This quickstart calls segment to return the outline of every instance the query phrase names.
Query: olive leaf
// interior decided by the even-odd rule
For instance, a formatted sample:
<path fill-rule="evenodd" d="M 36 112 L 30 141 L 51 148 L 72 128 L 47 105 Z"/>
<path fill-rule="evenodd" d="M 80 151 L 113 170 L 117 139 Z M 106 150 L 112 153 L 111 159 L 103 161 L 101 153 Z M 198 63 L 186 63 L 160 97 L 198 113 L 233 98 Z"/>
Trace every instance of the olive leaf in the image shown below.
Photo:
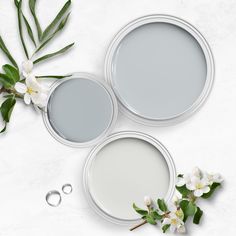
<path fill-rule="evenodd" d="M 9 79 L 10 78 L 13 82 L 14 80 L 14 84 L 20 80 L 20 75 L 18 69 L 17 69 L 14 67 L 8 64 L 7 64 L 3 66 L 2 67 Z"/>
<path fill-rule="evenodd" d="M 49 25 L 45 30 L 43 33 L 41 40 L 42 41 L 44 41 L 48 37 L 51 32 L 56 26 L 62 18 L 65 13 L 66 13 L 69 8 L 71 4 L 71 0 L 68 0 L 62 8 L 55 18 Z"/>
<path fill-rule="evenodd" d="M 67 22 L 70 15 L 70 13 L 68 13 L 66 17 L 61 21 L 57 28 L 51 36 L 45 41 L 44 41 L 36 51 L 35 53 L 37 53 L 39 51 L 53 39 L 56 34 L 62 30 L 65 26 Z"/>
<path fill-rule="evenodd" d="M 7 89 L 8 89 L 12 87 L 15 83 L 15 81 L 11 78 L 9 77 L 5 74 L 0 73 L 0 82 L 6 90 Z"/>
<path fill-rule="evenodd" d="M 5 44 L 1 36 L 0 37 L 0 48 L 4 53 L 13 65 L 17 68 L 18 68 L 18 66 L 16 62 L 10 53 Z"/>
<path fill-rule="evenodd" d="M 0 132 L 1 133 L 2 133 L 6 131 L 7 124 L 10 120 L 11 115 L 13 110 L 16 103 L 16 100 L 14 95 L 12 95 L 12 96 L 6 99 L 2 104 L 0 108 L 0 110 L 2 117 L 5 122 L 5 126 L 4 127 Z"/>
<path fill-rule="evenodd" d="M 35 7 L 36 9 L 36 0 L 29 0 L 29 7 L 35 23 L 37 30 L 39 42 L 41 40 L 42 34 L 42 30 L 36 14 Z"/>
<path fill-rule="evenodd" d="M 197 210 L 197 206 L 192 202 L 187 200 L 183 200 L 180 202 L 180 206 L 184 214 L 184 218 L 183 221 L 186 222 L 186 221 L 189 216 L 193 216 L 196 212 Z"/>
<path fill-rule="evenodd" d="M 156 225 L 157 224 L 154 218 L 155 217 L 150 216 L 152 215 L 148 215 L 146 216 L 146 220 L 149 224 Z"/>
<path fill-rule="evenodd" d="M 167 233 L 165 232 L 170 228 L 170 224 L 167 224 L 163 226 L 162 229 L 163 233 Z"/>
<path fill-rule="evenodd" d="M 36 64 L 42 61 L 53 57 L 66 52 L 67 51 L 75 44 L 73 43 L 61 49 L 60 50 L 50 54 L 48 54 L 35 60 L 33 63 Z"/>
<path fill-rule="evenodd" d="M 210 191 L 209 192 L 202 195 L 202 198 L 206 199 L 210 198 L 215 191 L 221 184 L 219 183 L 213 183 L 210 187 Z"/>
<path fill-rule="evenodd" d="M 46 75 L 44 76 L 37 76 L 35 77 L 39 79 L 43 78 L 47 78 L 45 79 L 50 78 L 61 79 L 73 76 L 71 75 L 59 75 L 61 76 L 57 75 Z"/>
<path fill-rule="evenodd" d="M 159 209 L 164 212 L 168 211 L 167 205 L 166 204 L 164 200 L 165 199 L 158 199 L 157 202 Z"/>
<path fill-rule="evenodd" d="M 135 203 L 133 203 L 133 209 L 139 214 L 143 216 L 147 216 L 148 215 L 148 211 L 142 209 L 138 207 L 137 207 Z"/>
<path fill-rule="evenodd" d="M 186 185 L 182 185 L 184 186 L 176 186 L 177 191 L 180 193 L 181 193 L 181 194 L 185 199 L 191 192 L 191 191 L 187 189 Z"/>
<path fill-rule="evenodd" d="M 157 211 L 151 211 L 150 214 L 155 220 L 161 220 L 162 218 L 163 217 L 159 214 L 158 213 Z"/>
<path fill-rule="evenodd" d="M 21 11 L 22 4 L 22 0 L 20 0 L 16 6 L 17 7 L 18 19 L 18 23 L 19 33 L 21 41 L 25 54 L 27 58 L 28 60 L 29 58 L 28 52 L 24 41 L 23 35 L 22 24 L 22 9 Z"/>
<path fill-rule="evenodd" d="M 32 29 L 27 19 L 23 13 L 22 11 L 22 15 L 27 29 L 28 34 L 31 40 L 35 46 L 36 47 L 37 46 L 35 41 Z"/>
<path fill-rule="evenodd" d="M 199 224 L 201 218 L 203 214 L 203 212 L 198 206 L 197 209 L 193 219 L 193 223 L 195 224 Z"/>

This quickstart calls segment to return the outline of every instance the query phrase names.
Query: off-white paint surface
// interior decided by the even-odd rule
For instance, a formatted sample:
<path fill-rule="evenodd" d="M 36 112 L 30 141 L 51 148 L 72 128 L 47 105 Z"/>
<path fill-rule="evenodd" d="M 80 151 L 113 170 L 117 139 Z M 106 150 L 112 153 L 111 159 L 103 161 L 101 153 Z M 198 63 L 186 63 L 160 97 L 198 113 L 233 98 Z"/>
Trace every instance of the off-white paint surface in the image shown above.
<path fill-rule="evenodd" d="M 131 207 L 134 202 L 143 205 L 143 200 L 144 196 L 149 196 L 154 199 L 161 198 L 165 198 L 169 187 L 169 169 L 165 159 L 158 149 L 148 142 L 135 138 L 123 138 L 111 142 L 100 150 L 94 158 L 88 174 L 88 183 L 91 195 L 98 206 L 106 213 L 113 217 L 124 220 L 133 220 L 137 219 L 137 215 Z"/>

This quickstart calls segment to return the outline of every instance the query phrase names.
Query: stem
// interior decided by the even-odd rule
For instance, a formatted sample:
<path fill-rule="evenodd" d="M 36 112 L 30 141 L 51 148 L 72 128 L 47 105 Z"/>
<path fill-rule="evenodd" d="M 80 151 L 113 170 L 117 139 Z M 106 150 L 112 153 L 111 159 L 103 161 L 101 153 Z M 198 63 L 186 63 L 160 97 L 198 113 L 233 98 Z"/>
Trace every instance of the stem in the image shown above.
<path fill-rule="evenodd" d="M 13 89 L 7 89 L 3 87 L 0 89 L 0 94 L 3 93 L 5 93 L 14 94 L 16 98 L 20 98 L 23 99 L 23 95 L 18 93 Z"/>
<path fill-rule="evenodd" d="M 132 231 L 146 224 L 147 222 L 145 219 L 144 221 L 136 225 L 131 228 L 130 227 L 130 231 Z"/>

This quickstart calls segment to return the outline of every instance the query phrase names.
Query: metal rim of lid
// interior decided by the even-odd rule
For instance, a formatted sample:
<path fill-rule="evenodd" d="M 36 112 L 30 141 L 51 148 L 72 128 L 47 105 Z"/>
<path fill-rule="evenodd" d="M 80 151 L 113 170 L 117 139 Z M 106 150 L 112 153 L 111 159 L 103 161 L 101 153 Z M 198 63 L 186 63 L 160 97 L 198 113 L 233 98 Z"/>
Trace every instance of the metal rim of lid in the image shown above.
<path fill-rule="evenodd" d="M 149 135 L 145 134 L 141 132 L 131 131 L 122 131 L 113 134 L 109 136 L 101 143 L 92 149 L 87 158 L 85 164 L 83 174 L 83 182 L 85 195 L 91 208 L 99 215 L 110 222 L 122 225 L 127 225 L 131 223 L 136 223 L 140 221 L 140 218 L 132 220 L 123 219 L 117 218 L 109 214 L 102 209 L 97 205 L 90 192 L 89 185 L 89 174 L 90 168 L 92 164 L 96 157 L 96 154 L 104 147 L 110 143 L 116 140 L 124 138 L 136 138 L 147 142 L 154 146 L 157 150 L 161 152 L 168 166 L 170 177 L 170 182 L 167 194 L 166 195 L 165 199 L 168 203 L 172 200 L 175 190 L 176 174 L 176 170 L 174 162 L 169 152 L 162 143 L 153 137 Z M 132 206 L 131 209 L 132 211 Z"/>
<path fill-rule="evenodd" d="M 136 122 L 144 125 L 155 126 L 165 126 L 172 125 L 176 124 L 185 120 L 195 113 L 204 104 L 210 93 L 214 82 L 214 74 L 215 72 L 213 55 L 209 46 L 206 40 L 200 32 L 193 26 L 187 22 L 179 18 L 173 16 L 167 15 L 157 15 L 150 15 L 139 18 L 131 22 L 122 28 L 115 36 L 111 42 L 106 55 L 105 64 L 105 78 L 113 90 L 116 95 L 118 102 L 120 111 L 125 115 L 132 120 Z M 125 37 L 127 35 L 135 29 L 143 25 L 151 23 L 159 23 L 157 22 L 167 23 L 178 26 L 185 30 L 193 36 L 197 41 L 201 47 L 204 53 L 207 65 L 207 73 L 205 85 L 203 90 L 198 98 L 188 109 L 177 115 L 172 117 L 168 117 L 164 119 L 149 119 L 142 116 L 133 111 L 131 107 L 126 103 L 122 99 L 119 95 L 114 88 L 114 84 L 112 80 L 112 64 L 114 53 L 116 52 L 117 48 L 121 42 Z"/>
<path fill-rule="evenodd" d="M 52 85 L 49 92 L 46 105 L 43 110 L 42 113 L 43 120 L 46 127 L 51 136 L 61 143 L 68 146 L 72 147 L 79 148 L 89 147 L 95 145 L 103 140 L 113 129 L 115 125 L 117 119 L 118 113 L 118 106 L 116 97 L 111 88 L 104 82 L 96 79 L 97 78 L 93 75 L 88 73 L 79 72 L 77 73 L 73 73 L 73 75 L 72 76 L 65 79 L 59 81 L 59 80 L 52 84 Z M 79 78 L 83 79 L 87 79 L 96 83 L 103 87 L 106 92 L 108 93 L 112 103 L 112 117 L 110 122 L 106 129 L 96 138 L 87 142 L 81 143 L 68 140 L 60 136 L 53 128 L 50 123 L 48 116 L 48 103 L 51 95 L 56 88 L 61 84 L 66 81 L 73 79 L 79 79 Z"/>

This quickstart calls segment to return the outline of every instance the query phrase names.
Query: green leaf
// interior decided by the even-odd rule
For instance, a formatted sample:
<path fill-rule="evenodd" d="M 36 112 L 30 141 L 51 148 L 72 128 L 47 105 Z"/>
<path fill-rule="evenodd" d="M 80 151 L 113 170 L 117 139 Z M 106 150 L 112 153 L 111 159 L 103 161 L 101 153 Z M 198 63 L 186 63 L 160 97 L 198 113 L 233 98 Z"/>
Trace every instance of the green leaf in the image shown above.
<path fill-rule="evenodd" d="M 45 30 L 43 33 L 41 40 L 43 41 L 43 40 L 47 39 L 47 38 L 52 30 L 54 29 L 61 19 L 66 12 L 69 8 L 71 4 L 71 0 L 68 0 L 62 8 L 55 18 Z"/>
<path fill-rule="evenodd" d="M 219 183 L 213 183 L 210 187 L 210 191 L 209 192 L 202 195 L 201 197 L 205 199 L 207 199 L 211 197 L 215 191 L 221 184 Z"/>
<path fill-rule="evenodd" d="M 36 78 L 40 79 L 44 78 L 48 79 L 46 78 L 50 79 L 51 78 L 57 79 L 61 79 L 73 76 L 71 75 L 64 75 L 60 76 L 56 75 L 47 75 L 45 76 L 36 76 Z"/>
<path fill-rule="evenodd" d="M 61 21 L 61 22 L 53 34 L 43 43 L 41 45 L 36 51 L 35 53 L 36 53 L 41 50 L 44 46 L 48 44 L 48 42 L 50 42 L 58 32 L 62 30 L 66 24 L 68 20 L 70 13 Z"/>
<path fill-rule="evenodd" d="M 165 232 L 169 229 L 170 225 L 171 224 L 167 224 L 163 226 L 162 229 L 163 233 L 167 233 Z"/>
<path fill-rule="evenodd" d="M 22 18 L 21 20 L 22 14 L 22 9 L 21 11 L 22 4 L 22 0 L 20 0 L 18 3 L 17 7 L 18 17 L 18 25 L 20 37 L 21 41 L 25 54 L 28 60 L 29 58 L 29 57 L 27 49 L 24 41 L 22 27 Z"/>
<path fill-rule="evenodd" d="M 14 0 L 15 6 L 18 7 L 19 5 L 19 1 L 18 0 Z"/>
<path fill-rule="evenodd" d="M 160 210 L 164 212 L 168 211 L 167 205 L 166 204 L 164 200 L 165 199 L 158 199 L 157 202 L 158 205 Z"/>
<path fill-rule="evenodd" d="M 177 177 L 182 178 L 183 178 L 184 175 L 182 174 L 178 174 Z"/>
<path fill-rule="evenodd" d="M 0 48 L 4 53 L 13 65 L 17 68 L 18 68 L 18 66 L 16 62 L 12 56 L 11 55 L 4 42 L 1 36 L 0 37 Z"/>
<path fill-rule="evenodd" d="M 20 81 L 20 75 L 18 69 L 17 69 L 14 67 L 8 64 L 7 64 L 2 67 L 6 74 L 10 79 L 16 83 L 16 82 Z"/>
<path fill-rule="evenodd" d="M 7 126 L 6 122 L 4 127 L 0 132 L 0 133 L 4 133 L 6 130 Z"/>
<path fill-rule="evenodd" d="M 8 89 L 12 87 L 15 83 L 14 80 L 13 80 L 6 75 L 1 73 L 0 74 L 0 82 L 4 87 L 4 88 Z"/>
<path fill-rule="evenodd" d="M 11 97 L 13 98 L 9 98 L 5 100 L 1 106 L 1 108 L 0 108 L 2 116 L 4 121 L 8 123 L 10 120 L 11 115 L 15 105 L 16 101 L 15 97 Z"/>
<path fill-rule="evenodd" d="M 193 216 L 196 213 L 197 209 L 196 205 L 190 201 L 186 200 L 182 200 L 180 203 L 180 206 L 184 214 L 184 218 L 183 221 L 185 222 L 189 216 Z"/>
<path fill-rule="evenodd" d="M 36 64 L 42 61 L 53 57 L 66 52 L 67 51 L 75 44 L 73 43 L 69 45 L 56 52 L 49 54 L 48 54 L 44 56 L 39 58 L 32 63 Z"/>
<path fill-rule="evenodd" d="M 181 194 L 184 198 L 188 196 L 188 195 L 192 192 L 186 188 L 186 185 L 181 186 L 179 187 L 180 186 L 176 186 L 177 191 L 181 193 Z"/>
<path fill-rule="evenodd" d="M 155 225 L 157 224 L 155 220 L 151 215 L 147 215 L 146 217 L 146 221 L 150 224 Z"/>
<path fill-rule="evenodd" d="M 200 222 L 200 220 L 203 214 L 203 211 L 198 207 L 197 206 L 197 210 L 194 216 L 193 221 L 194 224 L 199 224 Z"/>
<path fill-rule="evenodd" d="M 133 208 L 137 213 L 141 215 L 146 216 L 148 215 L 148 211 L 142 209 L 136 206 L 134 202 L 133 204 Z"/>
<path fill-rule="evenodd" d="M 31 40 L 35 46 L 36 48 L 36 43 L 34 37 L 32 29 L 28 21 L 22 11 L 22 15 L 27 29 L 28 34 Z"/>
<path fill-rule="evenodd" d="M 161 214 L 160 216 L 157 211 L 153 211 L 149 214 L 156 220 L 161 220 L 162 218 Z"/>
<path fill-rule="evenodd" d="M 39 42 L 41 40 L 42 34 L 42 30 L 36 14 L 35 7 L 36 9 L 35 5 L 36 7 L 36 0 L 29 0 L 29 7 L 32 15 L 34 19 L 34 20 L 37 30 Z"/>

